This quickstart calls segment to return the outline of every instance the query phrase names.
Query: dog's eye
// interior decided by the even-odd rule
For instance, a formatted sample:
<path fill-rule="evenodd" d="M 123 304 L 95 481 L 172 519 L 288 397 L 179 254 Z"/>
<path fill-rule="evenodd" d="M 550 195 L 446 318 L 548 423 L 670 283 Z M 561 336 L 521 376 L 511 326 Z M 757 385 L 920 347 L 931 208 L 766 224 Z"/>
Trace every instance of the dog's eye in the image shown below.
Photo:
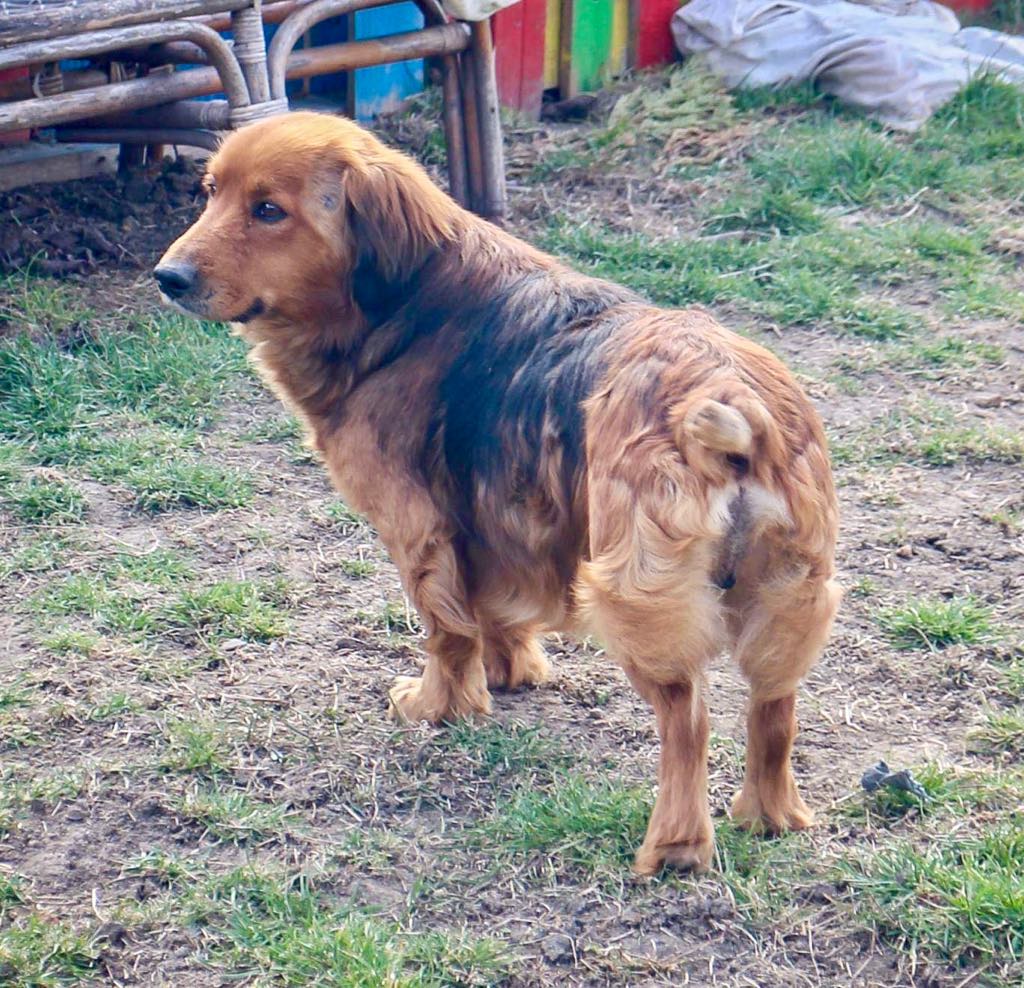
<path fill-rule="evenodd" d="M 256 219 L 265 223 L 275 223 L 286 218 L 287 214 L 283 209 L 274 203 L 267 201 L 261 201 L 253 209 L 252 215 Z"/>
<path fill-rule="evenodd" d="M 211 177 L 207 176 L 202 183 L 203 190 L 208 198 L 213 198 L 216 193 L 216 183 Z"/>

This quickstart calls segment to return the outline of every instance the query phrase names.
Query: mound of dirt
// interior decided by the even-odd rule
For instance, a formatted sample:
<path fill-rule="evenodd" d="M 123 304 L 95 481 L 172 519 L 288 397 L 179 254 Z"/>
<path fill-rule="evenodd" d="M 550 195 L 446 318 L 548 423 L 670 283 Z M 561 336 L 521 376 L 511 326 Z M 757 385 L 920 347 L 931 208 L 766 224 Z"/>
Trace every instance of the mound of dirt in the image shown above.
<path fill-rule="evenodd" d="M 167 159 L 157 172 L 135 170 L 112 176 L 20 189 L 0 194 L 0 274 L 29 270 L 34 274 L 58 277 L 89 274 L 98 268 L 140 269 L 151 265 L 178 232 L 186 227 L 200 207 L 202 167 L 193 159 Z"/>

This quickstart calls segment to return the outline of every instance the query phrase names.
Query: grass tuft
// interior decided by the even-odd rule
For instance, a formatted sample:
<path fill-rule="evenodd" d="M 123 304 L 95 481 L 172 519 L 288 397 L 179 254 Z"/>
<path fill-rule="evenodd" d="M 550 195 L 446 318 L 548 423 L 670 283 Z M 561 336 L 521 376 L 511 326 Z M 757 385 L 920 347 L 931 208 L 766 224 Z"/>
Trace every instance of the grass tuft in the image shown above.
<path fill-rule="evenodd" d="M 1018 760 L 1024 757 L 1024 705 L 1003 709 L 990 709 L 986 711 L 984 723 L 970 732 L 969 738 L 974 749 L 989 754 L 1005 755 Z"/>
<path fill-rule="evenodd" d="M 210 776 L 229 772 L 227 744 L 225 738 L 212 723 L 182 720 L 169 722 L 165 726 L 166 748 L 160 763 L 161 768 L 172 771 Z"/>
<path fill-rule="evenodd" d="M 938 649 L 957 643 L 970 644 L 991 640 L 994 636 L 995 626 L 990 609 L 973 597 L 964 597 L 947 600 L 922 599 L 912 600 L 899 607 L 886 608 L 878 612 L 877 619 L 884 632 L 897 647 Z"/>
<path fill-rule="evenodd" d="M 286 591 L 282 584 L 258 584 L 248 581 L 224 581 L 208 587 L 196 590 L 186 589 L 175 602 L 164 610 L 163 615 L 174 625 L 192 630 L 205 637 L 222 638 L 239 638 L 249 641 L 266 642 L 284 636 L 288 630 L 287 620 L 281 605 Z"/>
<path fill-rule="evenodd" d="M 242 844 L 252 840 L 283 837 L 298 821 L 297 814 L 281 802 L 266 802 L 252 797 L 241 791 L 210 785 L 193 789 L 182 798 L 174 801 L 174 810 L 178 816 L 203 826 L 208 834 L 216 838 Z"/>
<path fill-rule="evenodd" d="M 941 190 L 962 177 L 951 156 L 939 152 L 920 154 L 866 123 L 845 122 L 840 128 L 833 121 L 810 121 L 787 128 L 781 135 L 775 134 L 752 154 L 749 164 L 751 177 L 773 191 L 788 191 L 822 205 L 851 206 L 890 202 L 928 188 Z"/>
<path fill-rule="evenodd" d="M 618 786 L 605 780 L 593 781 L 573 775 L 559 774 L 550 787 L 543 790 L 528 788 L 517 792 L 505 807 L 478 826 L 479 836 L 491 846 L 523 855 L 542 851 L 545 857 L 557 859 L 561 866 L 596 873 L 627 868 L 642 839 L 651 807 L 650 795 L 642 789 Z"/>
<path fill-rule="evenodd" d="M 11 923 L 0 928 L 0 979 L 6 984 L 25 987 L 80 984 L 100 974 L 101 947 L 94 938 L 68 924 L 32 911 L 28 916 L 15 918 Z"/>
<path fill-rule="evenodd" d="M 1021 973 L 1024 959 L 1024 870 L 1019 866 L 1024 857 L 1024 830 L 1010 821 L 976 836 L 955 836 L 918 845 L 905 839 L 845 858 L 837 865 L 841 876 L 851 890 L 854 907 L 861 916 L 891 938 L 902 940 L 906 949 L 921 956 L 942 956 L 956 963 L 1012 965 Z"/>
<path fill-rule="evenodd" d="M 257 972 L 270 983 L 289 985 L 323 984 L 341 988 L 440 988 L 444 985 L 483 988 L 503 981 L 507 964 L 501 944 L 491 939 L 474 939 L 458 932 L 420 933 L 401 931 L 395 923 L 364 910 L 327 901 L 304 875 L 286 879 L 244 868 L 207 883 L 189 895 L 195 921 L 202 925 L 213 942 L 212 964 L 228 972 Z"/>
<path fill-rule="evenodd" d="M 76 485 L 65 480 L 37 475 L 30 475 L 10 488 L 5 500 L 17 518 L 30 523 L 42 523 L 58 525 L 80 522 L 87 510 L 87 500 Z"/>
<path fill-rule="evenodd" d="M 537 727 L 520 724 L 503 725 L 494 722 L 478 725 L 465 720 L 449 726 L 437 739 L 438 746 L 459 751 L 472 761 L 481 775 L 486 777 L 522 772 L 550 772 L 571 762 L 571 756 Z"/>

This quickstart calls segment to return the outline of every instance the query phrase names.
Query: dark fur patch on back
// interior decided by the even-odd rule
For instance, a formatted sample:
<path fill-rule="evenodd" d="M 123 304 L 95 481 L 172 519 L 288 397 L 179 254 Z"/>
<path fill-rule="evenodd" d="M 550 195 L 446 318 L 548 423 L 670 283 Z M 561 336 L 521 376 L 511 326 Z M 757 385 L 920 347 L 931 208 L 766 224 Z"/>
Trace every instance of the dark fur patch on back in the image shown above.
<path fill-rule="evenodd" d="M 584 460 L 584 420 L 581 403 L 590 395 L 604 368 L 604 346 L 619 321 L 608 311 L 617 305 L 638 301 L 630 292 L 613 285 L 589 280 L 568 291 L 545 271 L 519 278 L 498 295 L 456 317 L 467 321 L 466 345 L 442 379 L 438 427 L 443 435 L 443 458 L 460 497 L 464 522 L 472 529 L 474 494 L 480 486 L 504 489 L 513 500 L 524 500 L 541 487 L 539 468 L 546 444 L 561 448 L 563 493 L 568 500 Z"/>

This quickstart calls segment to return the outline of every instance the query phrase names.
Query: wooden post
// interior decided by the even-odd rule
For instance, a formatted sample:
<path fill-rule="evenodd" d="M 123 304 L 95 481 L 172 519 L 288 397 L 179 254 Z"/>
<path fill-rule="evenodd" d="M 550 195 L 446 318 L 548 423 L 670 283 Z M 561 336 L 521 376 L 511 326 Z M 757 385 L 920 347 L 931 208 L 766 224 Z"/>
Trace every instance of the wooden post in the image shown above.
<path fill-rule="evenodd" d="M 467 50 L 460 58 L 461 90 L 463 101 L 467 164 L 469 184 L 469 206 L 474 211 L 479 212 L 483 209 L 484 191 L 483 174 L 478 106 L 472 50 Z"/>
<path fill-rule="evenodd" d="M 250 98 L 250 103 L 254 105 L 266 103 L 270 100 L 270 88 L 267 69 L 265 41 L 261 16 L 257 5 L 234 11 L 231 16 L 231 27 L 234 44 L 233 51 L 245 78 Z"/>
<path fill-rule="evenodd" d="M 493 46 L 490 22 L 485 20 L 472 23 L 473 74 L 476 86 L 483 186 L 483 198 L 480 211 L 484 217 L 497 219 L 504 217 L 506 210 L 504 155 Z"/>
<path fill-rule="evenodd" d="M 449 189 L 452 196 L 461 205 L 470 207 L 467 169 L 465 127 L 463 115 L 462 96 L 459 75 L 458 55 L 447 55 L 442 60 L 443 116 L 445 131 L 446 150 L 449 178 Z"/>

